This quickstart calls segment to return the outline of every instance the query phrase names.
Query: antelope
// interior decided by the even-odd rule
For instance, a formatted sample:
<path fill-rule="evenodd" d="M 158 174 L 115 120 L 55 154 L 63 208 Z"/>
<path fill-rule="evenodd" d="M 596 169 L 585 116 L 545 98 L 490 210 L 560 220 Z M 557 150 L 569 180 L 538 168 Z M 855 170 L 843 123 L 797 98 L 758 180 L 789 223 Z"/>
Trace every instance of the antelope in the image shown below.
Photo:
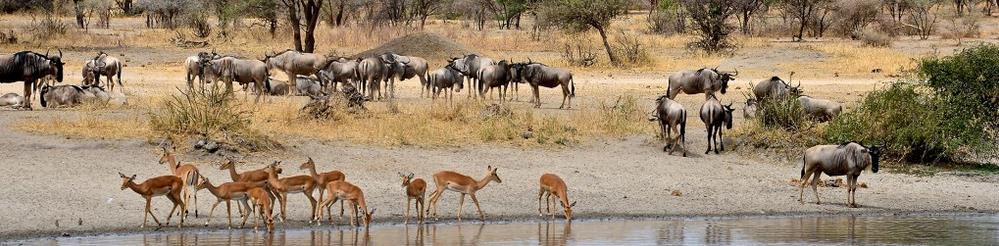
<path fill-rule="evenodd" d="M 152 197 L 165 195 L 174 205 L 169 213 L 165 224 L 169 227 L 169 222 L 174 212 L 178 206 L 181 207 L 181 211 L 186 214 L 186 206 L 184 202 L 181 198 L 181 192 L 183 185 L 182 179 L 172 175 L 168 175 L 151 178 L 139 184 L 134 182 L 137 175 L 127 176 L 119 172 L 122 181 L 121 190 L 129 188 L 136 193 L 142 196 L 146 202 L 143 223 L 139 228 L 144 228 L 147 222 L 148 217 L 152 216 L 158 227 L 162 225 L 151 211 L 151 201 Z M 182 227 L 184 222 L 184 216 L 179 216 L 181 221 L 178 227 Z"/>
<path fill-rule="evenodd" d="M 478 181 L 468 176 L 450 171 L 444 171 L 438 172 L 433 175 L 436 187 L 435 191 L 431 195 L 430 205 L 433 210 L 433 217 L 438 221 L 436 204 L 439 199 L 445 190 L 452 190 L 461 194 L 457 217 L 459 222 L 461 219 L 461 214 L 465 196 L 469 194 L 475 205 L 481 221 L 485 219 L 485 217 L 481 210 L 479 203 L 475 195 L 476 192 L 481 189 L 494 180 L 498 183 L 503 183 L 496 173 L 498 168 L 487 166 L 487 172 L 486 177 Z M 431 213 L 428 208 L 426 213 Z"/>
<path fill-rule="evenodd" d="M 209 217 L 204 226 L 208 226 L 212 218 L 214 210 L 223 200 L 226 204 L 228 223 L 228 228 L 231 229 L 231 201 L 234 200 L 241 202 L 237 206 L 241 205 L 249 209 L 250 207 L 247 203 L 248 196 L 247 191 L 252 188 L 261 187 L 265 184 L 259 184 L 247 182 L 228 182 L 215 187 L 206 177 L 200 176 L 201 181 L 195 190 L 208 189 L 210 193 L 217 197 L 217 201 L 213 205 L 210 211 Z M 241 211 L 241 216 L 245 217 L 252 214 L 248 212 L 244 214 Z"/>
<path fill-rule="evenodd" d="M 228 159 L 220 165 L 219 170 L 228 170 L 232 181 L 237 182 L 246 182 L 267 183 L 268 175 L 266 171 L 269 167 L 266 167 L 254 170 L 246 171 L 242 173 L 238 173 L 235 168 L 235 161 Z M 281 174 L 283 170 L 281 168 L 277 168 L 277 174 Z"/>
<path fill-rule="evenodd" d="M 315 218 L 316 206 L 317 201 L 313 198 L 312 194 L 315 187 L 315 181 L 311 176 L 301 175 L 278 179 L 277 174 L 277 166 L 282 162 L 276 161 L 267 168 L 268 177 L 268 184 L 280 203 L 281 211 L 281 220 L 283 224 L 286 220 L 286 211 L 287 197 L 288 193 L 303 193 L 309 200 L 311 206 L 312 212 L 311 218 Z"/>
<path fill-rule="evenodd" d="M 246 193 L 253 206 L 253 210 L 258 211 L 259 218 L 264 220 L 264 223 L 267 228 L 268 232 L 273 232 L 273 217 L 272 213 L 273 207 L 273 200 L 270 192 L 268 189 L 260 187 L 249 188 Z M 254 217 L 254 230 L 258 229 L 258 217 Z M 242 223 L 244 226 L 248 216 L 243 219 Z"/>
<path fill-rule="evenodd" d="M 358 208 L 363 212 L 363 221 L 365 228 L 369 227 L 376 209 L 368 210 L 362 190 L 356 186 L 345 181 L 334 181 L 327 184 L 326 189 L 330 191 L 319 208 L 325 207 L 330 205 L 338 200 L 347 200 L 351 202 L 353 214 L 350 219 L 351 226 L 357 226 L 356 219 L 358 216 Z M 318 209 L 315 213 L 314 219 L 319 225 L 322 214 L 322 209 Z"/>
<path fill-rule="evenodd" d="M 345 176 L 342 172 L 338 171 L 333 171 L 322 173 L 317 173 L 313 159 L 309 157 L 308 161 L 304 163 L 300 166 L 300 169 L 308 169 L 318 188 L 319 192 L 319 197 L 321 200 L 324 195 L 325 189 L 328 183 L 335 181 L 345 181 Z M 332 221 L 332 214 L 330 210 L 330 207 L 326 207 L 327 211 L 329 215 L 329 220 Z M 344 206 L 343 208 L 343 203 L 341 200 L 341 211 L 340 215 L 343 216 Z"/>
<path fill-rule="evenodd" d="M 551 200 L 551 196 L 554 195 L 559 199 L 564 209 L 565 218 L 568 222 L 572 220 L 572 208 L 576 205 L 575 201 L 570 204 L 567 195 L 567 187 L 564 181 L 559 176 L 549 173 L 547 173 L 542 175 L 539 182 L 540 186 L 538 198 L 538 206 L 539 216 L 545 216 L 542 212 L 541 205 L 542 196 L 547 194 L 546 201 L 547 211 L 553 220 L 555 216 L 551 211 L 551 204 L 555 201 Z"/>
<path fill-rule="evenodd" d="M 183 193 L 184 203 L 187 204 L 191 197 L 191 193 L 190 189 L 198 185 L 198 178 L 201 177 L 198 169 L 194 165 L 188 164 L 183 164 L 178 161 L 173 153 L 165 147 L 162 148 L 163 153 L 159 161 L 159 164 L 167 164 L 168 167 L 171 173 L 181 179 L 183 183 Z M 199 216 L 197 204 L 197 189 L 193 193 L 194 200 L 195 214 L 196 219 Z M 185 217 L 188 212 L 185 206 Z"/>
<path fill-rule="evenodd" d="M 412 173 L 405 175 L 400 172 L 399 174 L 402 181 L 402 187 L 406 188 L 407 201 L 405 217 L 405 224 L 407 224 L 410 217 L 410 204 L 415 198 L 416 202 L 414 205 L 418 213 L 417 217 L 422 224 L 425 218 L 423 211 L 426 208 L 424 203 L 425 199 L 426 183 L 423 179 L 418 178 L 414 179 L 414 174 Z"/>

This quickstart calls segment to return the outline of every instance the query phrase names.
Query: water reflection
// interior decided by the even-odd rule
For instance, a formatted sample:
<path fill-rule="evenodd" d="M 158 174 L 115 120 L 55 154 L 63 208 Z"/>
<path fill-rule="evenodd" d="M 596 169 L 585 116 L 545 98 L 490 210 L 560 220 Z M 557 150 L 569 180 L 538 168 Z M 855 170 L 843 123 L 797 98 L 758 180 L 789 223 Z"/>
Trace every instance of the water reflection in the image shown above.
<path fill-rule="evenodd" d="M 546 221 L 535 223 L 503 224 L 481 224 L 477 223 L 455 224 L 395 225 L 374 226 L 367 230 L 350 227 L 320 227 L 312 229 L 279 229 L 274 232 L 245 230 L 182 231 L 88 237 L 39 239 L 20 242 L 26 244 L 59 245 L 313 245 L 468 245 L 494 244 L 513 245 L 642 244 L 671 245 L 684 244 L 808 244 L 812 245 L 833 244 L 999 244 L 999 216 L 993 215 L 974 216 L 869 217 L 840 216 L 834 217 L 740 218 L 733 219 L 646 221 L 577 221 L 569 224 L 562 221 Z"/>

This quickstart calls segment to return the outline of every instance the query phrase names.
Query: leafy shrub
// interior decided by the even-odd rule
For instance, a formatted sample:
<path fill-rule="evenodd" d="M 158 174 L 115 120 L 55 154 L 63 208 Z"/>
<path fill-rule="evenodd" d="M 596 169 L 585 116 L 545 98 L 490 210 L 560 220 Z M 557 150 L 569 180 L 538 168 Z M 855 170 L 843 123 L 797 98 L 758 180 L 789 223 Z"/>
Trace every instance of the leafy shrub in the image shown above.
<path fill-rule="evenodd" d="M 601 102 L 600 111 L 600 125 L 603 131 L 613 136 L 622 136 L 637 132 L 648 125 L 643 124 L 636 124 L 636 122 L 643 122 L 643 113 L 638 104 L 638 100 L 633 95 L 625 95 L 618 98 L 612 106 Z"/>
<path fill-rule="evenodd" d="M 277 147 L 278 145 L 264 136 L 250 129 L 252 112 L 245 109 L 234 97 L 232 92 L 216 84 L 216 86 L 211 86 L 204 89 L 181 91 L 181 95 L 174 95 L 164 101 L 161 110 L 150 114 L 150 124 L 154 131 L 173 137 L 201 136 L 205 138 L 217 140 L 221 143 L 229 143 L 235 146 L 246 148 L 252 151 Z"/>
<path fill-rule="evenodd" d="M 886 154 L 915 161 L 963 160 L 971 155 L 994 155 L 999 151 L 995 147 L 998 139 L 995 132 L 999 125 L 997 108 L 999 104 L 999 45 L 982 45 L 949 57 L 924 59 L 920 64 L 917 74 L 926 82 L 894 82 L 887 87 L 868 94 L 856 110 L 844 113 L 832 122 L 827 133 L 829 140 L 835 142 L 850 140 L 886 144 L 888 148 Z"/>
<path fill-rule="evenodd" d="M 621 30 L 618 35 L 614 46 L 614 51 L 617 52 L 617 57 L 623 58 L 623 64 L 643 64 L 650 61 L 649 52 L 648 54 L 647 47 L 641 41 L 638 36 Z"/>
<path fill-rule="evenodd" d="M 757 121 L 766 128 L 778 128 L 790 131 L 796 131 L 807 127 L 809 120 L 802 106 L 795 96 L 786 96 L 784 97 L 775 97 L 760 101 L 757 111 Z"/>

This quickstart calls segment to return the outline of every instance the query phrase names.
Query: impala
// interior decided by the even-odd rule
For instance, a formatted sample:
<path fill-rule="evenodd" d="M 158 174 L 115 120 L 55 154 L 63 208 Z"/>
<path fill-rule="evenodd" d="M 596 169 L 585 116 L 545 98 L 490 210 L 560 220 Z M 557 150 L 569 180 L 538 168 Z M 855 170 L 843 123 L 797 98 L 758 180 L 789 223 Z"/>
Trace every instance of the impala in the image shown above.
<path fill-rule="evenodd" d="M 433 216 L 437 221 L 437 202 L 445 190 L 449 190 L 461 193 L 457 217 L 459 222 L 461 219 L 461 214 L 465 195 L 469 195 L 475 204 L 480 220 L 484 220 L 485 217 L 481 210 L 480 206 L 475 194 L 479 190 L 483 188 L 492 181 L 499 183 L 503 183 L 496 173 L 498 168 L 487 166 L 487 176 L 478 181 L 468 176 L 450 171 L 443 171 L 435 173 L 433 177 L 436 187 L 435 191 L 431 195 L 430 205 L 433 210 Z M 429 208 L 426 213 L 430 213 Z"/>
<path fill-rule="evenodd" d="M 273 199 L 271 198 L 271 194 L 269 190 L 261 187 L 255 187 L 250 189 L 246 192 L 249 199 L 253 205 L 253 210 L 258 211 L 259 219 L 264 220 L 264 223 L 267 228 L 268 232 L 273 232 L 273 227 L 274 229 L 272 212 L 273 208 Z M 258 229 L 258 217 L 254 217 L 254 230 Z M 244 217 L 242 224 L 244 225 L 248 217 Z"/>
<path fill-rule="evenodd" d="M 268 175 L 266 171 L 269 167 L 266 167 L 254 170 L 246 171 L 242 173 L 238 173 L 235 168 L 235 163 L 232 159 L 226 158 L 227 160 L 220 165 L 219 170 L 228 170 L 232 181 L 237 182 L 252 182 L 267 183 Z M 277 173 L 280 174 L 282 173 L 282 169 L 277 167 Z"/>
<path fill-rule="evenodd" d="M 170 172 L 181 179 L 183 183 L 183 200 L 186 205 L 192 196 L 190 189 L 193 189 L 198 183 L 198 178 L 201 176 L 198 169 L 194 165 L 188 164 L 183 164 L 178 161 L 172 151 L 164 147 L 162 149 L 163 153 L 159 161 L 159 164 L 167 164 Z M 196 189 L 193 193 L 194 200 L 195 214 L 196 219 L 199 216 L 197 204 L 197 193 Z M 188 212 L 186 206 L 184 211 L 185 217 Z"/>
<path fill-rule="evenodd" d="M 358 214 L 358 208 L 363 212 L 363 221 L 365 228 L 369 227 L 376 209 L 372 209 L 368 211 L 363 192 L 360 188 L 345 181 L 335 181 L 329 183 L 326 188 L 329 192 L 325 199 L 324 198 L 320 207 L 321 208 L 330 205 L 338 200 L 346 200 L 351 202 L 353 214 L 350 219 L 351 226 L 357 226 L 356 221 Z M 320 222 L 320 219 L 322 215 L 322 208 L 314 212 L 318 215 L 313 217 L 319 226 Z"/>
<path fill-rule="evenodd" d="M 546 200 L 547 212 L 554 220 L 554 213 L 551 212 L 551 206 L 554 201 L 550 198 L 554 194 L 560 201 L 564 209 L 565 219 L 568 221 L 572 220 L 572 209 L 576 204 L 576 202 L 569 203 L 567 195 L 567 188 L 565 183 L 558 175 L 547 173 L 542 175 L 539 182 L 540 184 L 540 188 L 538 198 L 538 206 L 539 216 L 544 216 L 542 213 L 541 204 L 542 196 L 547 195 Z"/>
<path fill-rule="evenodd" d="M 180 178 L 172 175 L 168 175 L 151 178 L 141 183 L 137 184 L 134 182 L 136 175 L 129 177 L 119 172 L 122 181 L 121 190 L 128 188 L 143 197 L 146 201 L 145 206 L 144 219 L 141 228 L 145 227 L 148 217 L 152 216 L 158 227 L 162 225 L 151 211 L 151 201 L 152 197 L 165 195 L 174 205 L 168 215 L 166 226 L 169 226 L 169 222 L 174 212 L 178 206 L 181 207 L 181 211 L 185 211 L 186 207 L 181 197 L 181 192 L 183 184 Z M 184 216 L 179 216 L 181 221 L 178 227 L 182 227 L 184 222 Z"/>
<path fill-rule="evenodd" d="M 321 200 L 324 196 L 325 189 L 328 183 L 335 181 L 345 181 L 345 176 L 342 172 L 338 171 L 333 171 L 322 173 L 317 173 L 313 159 L 309 157 L 308 161 L 300 165 L 300 169 L 308 169 L 318 188 L 319 192 L 319 197 Z M 332 221 L 332 214 L 330 211 L 330 207 L 325 207 L 329 216 L 329 220 Z M 343 203 L 341 200 L 341 210 L 340 215 L 342 218 L 344 211 Z"/>
<path fill-rule="evenodd" d="M 424 213 L 421 212 L 425 209 L 424 198 L 425 198 L 426 182 L 422 179 L 418 178 L 414 179 L 414 174 L 412 173 L 405 175 L 402 173 L 398 173 L 402 180 L 402 187 L 406 188 L 407 201 L 405 217 L 405 223 L 407 224 L 410 217 L 410 204 L 415 198 L 416 202 L 414 205 L 418 213 L 417 217 L 421 224 L 424 222 Z"/>
<path fill-rule="evenodd" d="M 229 182 L 216 186 L 212 185 L 210 181 L 206 177 L 200 176 L 201 182 L 196 188 L 195 190 L 208 189 L 217 199 L 210 210 L 209 217 L 204 226 L 208 226 L 212 218 L 214 210 L 223 200 L 226 204 L 228 222 L 228 228 L 231 229 L 231 201 L 234 200 L 240 202 L 237 206 L 241 204 L 248 209 L 251 207 L 247 204 L 248 195 L 247 191 L 252 188 L 263 187 L 264 184 L 259 184 L 248 182 Z M 241 211 L 241 216 L 245 217 L 250 215 L 250 211 L 244 214 Z"/>
<path fill-rule="evenodd" d="M 277 172 L 277 167 L 280 163 L 280 161 L 276 161 L 267 168 L 268 177 L 268 184 L 280 203 L 281 211 L 281 217 L 282 224 L 286 219 L 286 215 L 287 195 L 290 193 L 303 193 L 308 199 L 310 203 L 312 213 L 310 218 L 315 218 L 316 206 L 317 201 L 313 198 L 312 194 L 315 187 L 315 181 L 311 176 L 305 175 L 300 175 L 291 177 L 287 177 L 278 179 Z"/>

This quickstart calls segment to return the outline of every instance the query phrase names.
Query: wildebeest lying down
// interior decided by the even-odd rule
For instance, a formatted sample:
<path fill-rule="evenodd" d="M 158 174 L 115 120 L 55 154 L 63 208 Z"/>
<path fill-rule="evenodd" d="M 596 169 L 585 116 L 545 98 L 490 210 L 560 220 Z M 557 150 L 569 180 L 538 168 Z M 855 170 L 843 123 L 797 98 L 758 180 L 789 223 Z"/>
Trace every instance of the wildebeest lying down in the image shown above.
<path fill-rule="evenodd" d="M 807 96 L 800 96 L 798 99 L 802 107 L 807 114 L 821 122 L 828 121 L 836 117 L 842 110 L 841 104 L 830 100 L 814 98 Z"/>
<path fill-rule="evenodd" d="M 289 49 L 272 55 L 265 54 L 265 59 L 262 61 L 266 63 L 266 70 L 277 68 L 288 75 L 288 82 L 290 83 L 299 75 L 315 75 L 327 65 L 326 57 L 323 55 L 311 53 L 304 53 Z"/>
<path fill-rule="evenodd" d="M 295 95 L 316 97 L 325 95 L 322 88 L 321 84 L 318 79 L 316 79 L 306 76 L 299 75 L 297 78 L 295 91 L 292 93 Z M 270 95 L 288 95 L 288 82 L 275 79 L 270 79 L 269 85 L 270 87 Z"/>
<path fill-rule="evenodd" d="M 816 197 L 816 204 L 820 204 L 817 188 L 820 176 L 823 172 L 829 176 L 835 176 L 846 175 L 848 186 L 848 201 L 849 207 L 857 207 L 855 200 L 855 194 L 857 187 L 857 179 L 862 171 L 869 168 L 873 173 L 877 173 L 879 168 L 879 159 L 881 152 L 881 148 L 877 146 L 873 146 L 867 147 L 855 142 L 848 142 L 848 143 L 837 145 L 820 145 L 812 147 L 806 150 L 803 157 L 803 166 L 801 172 L 801 181 L 799 199 L 800 203 L 804 203 L 803 198 L 804 188 L 808 182 L 808 177 L 814 174 L 811 181 L 811 185 Z"/>
<path fill-rule="evenodd" d="M 675 99 L 679 93 L 690 94 L 695 94 L 704 93 L 708 97 L 714 94 L 714 92 L 719 91 L 724 95 L 728 86 L 728 82 L 734 79 L 738 75 L 738 71 L 732 72 L 725 72 L 710 68 L 702 68 L 697 70 L 692 70 L 682 71 L 672 74 L 668 78 L 668 83 L 667 94 L 670 99 Z"/>
<path fill-rule="evenodd" d="M 682 156 L 686 157 L 685 134 L 686 118 L 687 114 L 682 104 L 668 98 L 668 95 L 662 95 L 656 99 L 656 117 L 652 120 L 658 120 L 661 130 L 662 136 L 666 138 L 668 144 L 663 147 L 663 151 L 669 150 L 669 155 L 679 147 L 682 151 Z M 677 139 L 672 139 L 671 134 L 677 132 Z"/>
<path fill-rule="evenodd" d="M 552 68 L 540 63 L 531 63 L 521 64 L 514 66 L 516 70 L 515 74 L 532 86 L 534 104 L 537 109 L 541 107 L 539 92 L 539 86 L 554 88 L 557 86 L 561 86 L 563 94 L 563 101 L 559 108 L 571 108 L 571 98 L 575 96 L 574 91 L 574 84 L 573 75 L 569 71 L 562 69 Z"/>
<path fill-rule="evenodd" d="M 50 108 L 61 107 L 71 107 L 76 106 L 88 101 L 99 102 L 108 102 L 112 99 L 111 95 L 99 86 L 57 85 L 59 86 L 45 86 L 41 89 L 40 96 L 40 102 L 42 107 Z"/>
<path fill-rule="evenodd" d="M 0 107 L 6 107 L 19 108 L 25 99 L 21 96 L 15 93 L 8 93 L 1 96 L 0 97 Z"/>
<path fill-rule="evenodd" d="M 58 82 L 63 82 L 63 67 L 64 63 L 61 60 L 62 53 L 60 50 L 58 55 L 49 56 L 29 51 L 23 51 L 9 55 L 0 55 L 0 83 L 24 82 L 24 99 L 22 103 L 22 108 L 31 110 L 31 94 L 37 87 L 38 80 L 49 75 L 53 75 Z"/>

